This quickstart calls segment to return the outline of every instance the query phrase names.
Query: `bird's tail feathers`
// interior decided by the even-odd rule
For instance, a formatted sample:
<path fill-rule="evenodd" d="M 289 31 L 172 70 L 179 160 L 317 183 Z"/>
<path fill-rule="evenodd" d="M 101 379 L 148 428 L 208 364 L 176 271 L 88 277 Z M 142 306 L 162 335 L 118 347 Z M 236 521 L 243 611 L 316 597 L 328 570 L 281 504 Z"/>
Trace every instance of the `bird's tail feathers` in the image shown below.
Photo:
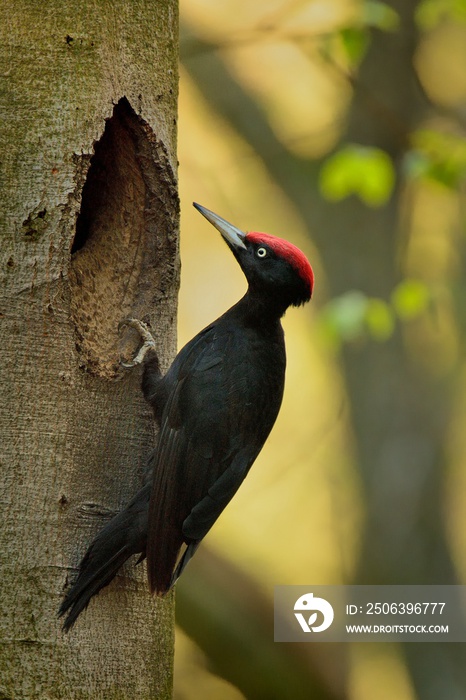
<path fill-rule="evenodd" d="M 196 551 L 201 541 L 199 540 L 189 544 L 186 548 L 177 564 L 170 581 L 170 588 L 173 586 L 181 575 L 184 569 Z"/>
<path fill-rule="evenodd" d="M 80 613 L 87 607 L 91 598 L 95 595 L 104 587 L 110 583 L 126 560 L 134 554 L 141 554 L 139 561 L 145 559 L 148 512 L 150 485 L 145 485 L 136 495 L 125 510 L 116 515 L 97 535 L 89 547 L 87 552 L 81 562 L 77 578 L 67 593 L 59 610 L 60 617 L 68 613 L 63 626 L 64 630 L 67 631 L 72 627 Z"/>
<path fill-rule="evenodd" d="M 95 553 L 88 552 L 81 565 L 77 580 L 68 592 L 59 610 L 60 617 L 68 613 L 63 626 L 64 631 L 69 631 L 82 611 L 86 608 L 89 603 L 91 598 L 112 581 L 120 568 L 132 554 L 127 544 L 107 559 L 102 558 L 99 568 L 94 569 L 95 559 Z"/>

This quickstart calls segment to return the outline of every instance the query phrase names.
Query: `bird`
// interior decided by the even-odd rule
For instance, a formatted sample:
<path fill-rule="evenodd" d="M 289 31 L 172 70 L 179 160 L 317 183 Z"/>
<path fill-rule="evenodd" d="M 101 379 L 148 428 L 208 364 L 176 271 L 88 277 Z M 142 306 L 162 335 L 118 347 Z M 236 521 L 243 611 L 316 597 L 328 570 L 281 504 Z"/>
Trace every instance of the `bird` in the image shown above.
<path fill-rule="evenodd" d="M 289 306 L 301 306 L 311 299 L 314 286 L 313 269 L 303 252 L 293 244 L 273 235 L 253 231 L 246 233 L 202 205 L 192 204 L 221 234 L 246 277 L 247 291 L 241 299 L 215 321 L 202 330 L 180 350 L 167 372 L 162 376 L 154 339 L 148 326 L 137 319 L 126 319 L 120 326 L 136 329 L 142 341 L 139 351 L 127 367 L 143 364 L 142 391 L 152 409 L 158 429 L 157 442 L 148 460 L 146 481 L 125 509 L 113 517 L 93 540 L 79 566 L 77 578 L 65 595 L 58 614 L 66 617 L 62 627 L 68 632 L 94 595 L 108 585 L 128 558 L 138 554 L 138 563 L 146 558 L 149 589 L 152 594 L 163 596 L 172 588 L 203 539 L 237 491 L 262 448 L 276 420 L 282 401 L 285 380 L 286 354 L 282 318 Z"/>

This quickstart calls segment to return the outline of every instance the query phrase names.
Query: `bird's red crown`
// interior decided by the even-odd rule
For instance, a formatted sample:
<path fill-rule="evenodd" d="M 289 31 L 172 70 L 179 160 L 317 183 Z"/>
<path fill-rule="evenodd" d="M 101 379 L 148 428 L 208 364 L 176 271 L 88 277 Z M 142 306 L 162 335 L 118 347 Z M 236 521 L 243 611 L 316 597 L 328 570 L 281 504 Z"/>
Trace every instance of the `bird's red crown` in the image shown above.
<path fill-rule="evenodd" d="M 288 261 L 290 265 L 294 268 L 309 288 L 310 294 L 312 294 L 314 283 L 314 275 L 313 270 L 308 260 L 304 254 L 299 248 L 285 240 L 272 235 L 260 232 L 251 231 L 246 234 L 247 240 L 257 244 L 262 243 L 266 244 L 277 255 Z"/>

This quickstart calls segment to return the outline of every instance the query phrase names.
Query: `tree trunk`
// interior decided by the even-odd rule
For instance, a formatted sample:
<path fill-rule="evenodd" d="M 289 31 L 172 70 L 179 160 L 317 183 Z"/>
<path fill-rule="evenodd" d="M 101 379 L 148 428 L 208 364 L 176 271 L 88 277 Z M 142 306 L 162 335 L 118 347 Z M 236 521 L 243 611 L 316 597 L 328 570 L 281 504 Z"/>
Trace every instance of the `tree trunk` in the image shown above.
<path fill-rule="evenodd" d="M 5 2 L 0 13 L 1 40 L 2 168 L 0 172 L 1 261 L 0 322 L 3 346 L 0 367 L 0 481 L 0 698 L 139 698 L 166 698 L 171 696 L 174 631 L 173 596 L 161 601 L 149 598 L 143 565 L 135 569 L 131 564 L 91 604 L 68 635 L 64 635 L 56 613 L 65 588 L 93 536 L 136 490 L 153 440 L 152 420 L 139 391 L 140 373 L 119 368 L 118 322 L 129 316 L 146 317 L 158 338 L 161 363 L 166 368 L 175 352 L 176 297 L 178 286 L 178 204 L 176 185 L 177 10 L 176 1 L 124 0 L 94 5 L 79 1 L 37 3 Z"/>

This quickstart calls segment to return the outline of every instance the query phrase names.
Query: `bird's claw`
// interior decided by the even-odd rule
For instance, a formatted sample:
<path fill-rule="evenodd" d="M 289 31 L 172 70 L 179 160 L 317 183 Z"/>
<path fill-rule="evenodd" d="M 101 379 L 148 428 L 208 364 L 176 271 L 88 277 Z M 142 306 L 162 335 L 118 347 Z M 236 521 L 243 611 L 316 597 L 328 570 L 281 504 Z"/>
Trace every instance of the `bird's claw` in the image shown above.
<path fill-rule="evenodd" d="M 144 342 L 143 343 L 135 357 L 130 362 L 126 362 L 120 359 L 120 364 L 126 368 L 131 368 L 142 363 L 146 355 L 149 350 L 155 350 L 156 347 L 154 339 L 147 325 L 143 322 L 134 318 L 128 318 L 119 323 L 118 328 L 119 334 L 123 328 L 127 327 L 134 328 L 139 334 Z"/>

